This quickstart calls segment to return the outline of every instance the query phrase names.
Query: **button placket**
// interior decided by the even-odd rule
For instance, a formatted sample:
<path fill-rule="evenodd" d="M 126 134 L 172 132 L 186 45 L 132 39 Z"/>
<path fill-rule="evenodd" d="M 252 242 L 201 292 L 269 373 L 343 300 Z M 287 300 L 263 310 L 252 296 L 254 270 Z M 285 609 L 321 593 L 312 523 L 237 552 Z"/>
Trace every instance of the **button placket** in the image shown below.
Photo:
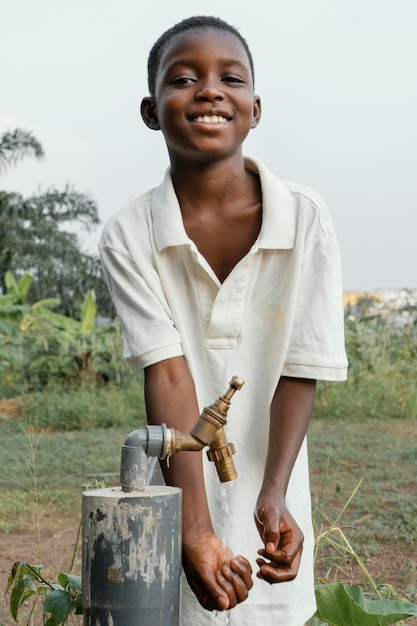
<path fill-rule="evenodd" d="M 206 347 L 227 348 L 236 346 L 242 330 L 246 292 L 248 281 L 248 276 L 250 264 L 249 260 L 246 261 L 234 269 L 225 282 L 218 291 L 215 300 L 212 300 L 212 308 L 210 322 L 207 329 L 206 342 Z"/>

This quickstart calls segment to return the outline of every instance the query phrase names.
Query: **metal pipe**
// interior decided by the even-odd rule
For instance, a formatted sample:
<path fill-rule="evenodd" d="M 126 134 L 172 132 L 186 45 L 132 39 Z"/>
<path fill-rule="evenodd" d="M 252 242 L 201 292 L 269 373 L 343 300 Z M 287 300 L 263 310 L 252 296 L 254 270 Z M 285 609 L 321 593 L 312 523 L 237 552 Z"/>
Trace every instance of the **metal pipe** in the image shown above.
<path fill-rule="evenodd" d="M 142 491 L 146 488 L 146 482 L 148 461 L 148 457 L 158 457 L 161 459 L 165 458 L 167 446 L 168 432 L 166 425 L 162 424 L 161 426 L 148 426 L 144 429 L 139 429 L 130 433 L 123 444 L 121 454 L 120 483 L 123 491 L 127 492 L 139 490 Z"/>

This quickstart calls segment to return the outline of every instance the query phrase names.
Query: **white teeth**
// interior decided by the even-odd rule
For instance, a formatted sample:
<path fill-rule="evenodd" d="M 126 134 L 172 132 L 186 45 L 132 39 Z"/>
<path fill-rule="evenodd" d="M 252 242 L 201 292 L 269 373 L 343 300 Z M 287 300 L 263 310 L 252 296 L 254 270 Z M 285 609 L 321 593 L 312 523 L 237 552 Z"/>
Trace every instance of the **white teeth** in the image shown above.
<path fill-rule="evenodd" d="M 225 117 L 217 115 L 205 115 L 203 116 L 198 116 L 194 118 L 194 121 L 202 123 L 208 123 L 212 124 L 223 123 L 229 121 Z"/>

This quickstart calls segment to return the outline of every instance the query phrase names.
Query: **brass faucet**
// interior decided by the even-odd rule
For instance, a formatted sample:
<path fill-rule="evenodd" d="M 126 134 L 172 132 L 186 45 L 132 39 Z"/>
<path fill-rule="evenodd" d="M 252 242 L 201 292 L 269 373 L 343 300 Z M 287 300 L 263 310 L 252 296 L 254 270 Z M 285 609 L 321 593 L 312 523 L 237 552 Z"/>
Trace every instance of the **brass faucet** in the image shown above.
<path fill-rule="evenodd" d="M 204 409 L 192 429 L 189 433 L 183 433 L 172 428 L 167 429 L 166 457 L 180 451 L 198 451 L 208 445 L 207 455 L 209 460 L 214 462 L 221 482 L 233 481 L 238 477 L 232 457 L 235 452 L 234 444 L 227 441 L 224 428 L 227 423 L 226 418 L 232 396 L 243 386 L 244 381 L 235 375 L 230 381 L 228 390 L 212 404 Z"/>

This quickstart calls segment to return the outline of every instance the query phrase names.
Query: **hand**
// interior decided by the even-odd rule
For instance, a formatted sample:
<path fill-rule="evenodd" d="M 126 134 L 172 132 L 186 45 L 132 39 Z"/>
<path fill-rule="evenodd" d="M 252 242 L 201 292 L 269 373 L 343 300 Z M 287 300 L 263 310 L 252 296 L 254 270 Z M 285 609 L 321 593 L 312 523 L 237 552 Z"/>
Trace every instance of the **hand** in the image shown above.
<path fill-rule="evenodd" d="M 257 563 L 260 568 L 257 577 L 266 581 L 271 584 L 293 580 L 297 575 L 301 559 L 304 537 L 302 532 L 286 507 L 284 498 L 275 494 L 271 496 L 262 490 L 257 502 L 255 513 L 255 521 L 257 528 L 265 547 L 257 552 L 262 558 L 257 558 Z"/>
<path fill-rule="evenodd" d="M 214 533 L 208 531 L 196 536 L 188 536 L 186 541 L 183 540 L 183 566 L 189 584 L 200 603 L 206 610 L 225 610 L 230 609 L 246 599 L 253 584 L 251 576 L 252 570 L 248 561 L 242 556 L 235 557 L 232 553 Z"/>

